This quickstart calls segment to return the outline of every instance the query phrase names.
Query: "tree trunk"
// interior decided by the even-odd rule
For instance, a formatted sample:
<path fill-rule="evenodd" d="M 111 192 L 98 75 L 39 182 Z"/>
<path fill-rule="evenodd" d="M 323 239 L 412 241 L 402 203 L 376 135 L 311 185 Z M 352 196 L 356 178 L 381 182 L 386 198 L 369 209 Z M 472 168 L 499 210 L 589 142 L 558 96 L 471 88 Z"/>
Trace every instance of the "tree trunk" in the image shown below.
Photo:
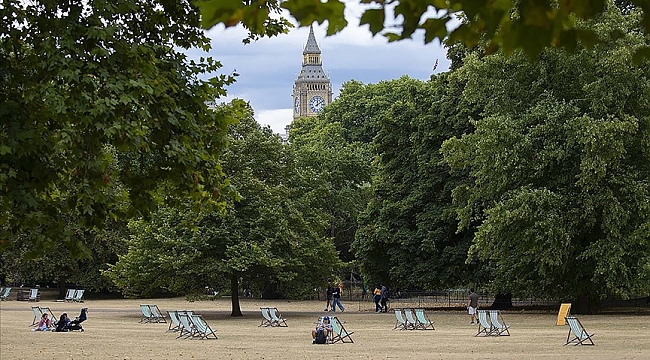
<path fill-rule="evenodd" d="M 572 305 L 571 308 L 571 314 L 596 314 L 598 306 L 598 301 L 594 299 L 588 295 L 579 295 Z"/>
<path fill-rule="evenodd" d="M 512 310 L 513 308 L 512 300 L 512 296 L 511 292 L 506 294 L 497 294 L 493 303 L 490 308 L 490 309 L 497 310 Z"/>
<path fill-rule="evenodd" d="M 238 282 L 238 275 L 234 272 L 230 274 L 231 290 L 231 298 L 232 308 L 231 317 L 239 317 L 243 316 L 241 310 L 239 301 Z"/>
<path fill-rule="evenodd" d="M 63 299 L 65 298 L 67 289 L 66 288 L 66 277 L 64 276 L 60 276 L 58 282 L 58 299 Z"/>

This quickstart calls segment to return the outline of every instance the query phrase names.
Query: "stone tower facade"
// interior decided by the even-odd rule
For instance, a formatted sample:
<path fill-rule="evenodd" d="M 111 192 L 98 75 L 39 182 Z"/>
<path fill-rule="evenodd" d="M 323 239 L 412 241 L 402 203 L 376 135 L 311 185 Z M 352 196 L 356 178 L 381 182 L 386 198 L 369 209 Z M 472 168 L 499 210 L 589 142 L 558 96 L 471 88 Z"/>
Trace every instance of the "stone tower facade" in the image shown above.
<path fill-rule="evenodd" d="M 310 31 L 306 45 L 303 52 L 302 68 L 300 73 L 295 81 L 293 91 L 293 119 L 308 116 L 315 116 L 328 104 L 332 102 L 332 86 L 329 78 L 323 70 L 322 66 L 321 51 L 316 41 L 313 30 L 313 26 L 310 26 Z"/>

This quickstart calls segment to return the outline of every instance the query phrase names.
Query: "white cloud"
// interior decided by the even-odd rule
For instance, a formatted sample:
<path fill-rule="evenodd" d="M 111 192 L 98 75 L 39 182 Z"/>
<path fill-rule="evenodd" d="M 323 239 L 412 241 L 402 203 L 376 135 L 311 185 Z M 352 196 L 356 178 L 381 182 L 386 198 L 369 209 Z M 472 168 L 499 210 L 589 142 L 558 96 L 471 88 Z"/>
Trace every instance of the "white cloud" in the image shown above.
<path fill-rule="evenodd" d="M 285 127 L 291 123 L 293 114 L 291 108 L 284 109 L 264 110 L 259 112 L 255 117 L 258 123 L 259 123 L 263 126 L 269 125 L 274 133 L 285 134 Z"/>

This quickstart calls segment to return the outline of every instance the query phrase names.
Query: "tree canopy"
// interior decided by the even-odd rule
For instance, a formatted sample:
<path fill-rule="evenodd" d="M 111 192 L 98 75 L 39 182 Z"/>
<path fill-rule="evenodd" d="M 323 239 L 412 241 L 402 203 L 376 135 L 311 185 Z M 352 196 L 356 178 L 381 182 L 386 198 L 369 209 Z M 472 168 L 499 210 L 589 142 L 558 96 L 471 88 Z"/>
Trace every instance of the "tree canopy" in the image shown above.
<path fill-rule="evenodd" d="M 411 38 L 417 30 L 423 31 L 425 44 L 435 40 L 452 43 L 461 42 L 470 47 L 481 43 L 490 54 L 500 49 L 508 55 L 519 48 L 532 57 L 538 54 L 546 47 L 555 47 L 573 50 L 580 44 L 594 44 L 602 38 L 592 29 L 581 26 L 581 20 L 591 19 L 604 11 L 611 3 L 607 0 L 585 0 L 563 1 L 541 0 L 497 1 L 443 0 L 364 0 L 353 3 L 338 0 L 316 1 L 311 0 L 237 1 L 204 0 L 200 2 L 202 8 L 203 24 L 207 29 L 217 24 L 232 26 L 242 23 L 251 28 L 260 28 L 272 22 L 274 25 L 286 24 L 286 19 L 277 19 L 278 8 L 286 9 L 303 26 L 328 21 L 327 35 L 333 35 L 344 29 L 348 24 L 344 14 L 347 7 L 361 4 L 360 25 L 367 25 L 373 35 L 382 34 L 392 41 Z M 650 0 L 617 0 L 616 5 L 627 12 L 638 10 L 643 12 L 642 27 L 647 33 L 650 29 Z M 649 56 L 650 47 L 637 49 L 639 56 Z"/>
<path fill-rule="evenodd" d="M 507 289 L 522 295 L 546 296 L 558 299 L 577 300 L 576 311 L 592 311 L 597 300 L 606 296 L 625 297 L 647 291 L 650 247 L 650 163 L 648 141 L 650 137 L 650 70 L 648 66 L 629 66 L 635 49 L 646 45 L 647 39 L 637 31 L 641 18 L 639 14 L 622 15 L 617 11 L 607 11 L 591 24 L 594 30 L 608 34 L 613 28 L 626 36 L 611 37 L 590 49 L 583 48 L 571 55 L 552 49 L 545 50 L 534 63 L 518 54 L 509 58 L 499 55 L 482 57 L 468 55 L 459 71 L 469 80 L 463 94 L 470 101 L 484 106 L 481 116 L 473 117 L 476 131 L 447 140 L 443 146 L 445 161 L 455 169 L 468 170 L 472 181 L 454 189 L 454 199 L 461 207 L 458 212 L 461 228 L 480 219 L 470 252 L 471 258 L 487 261 L 493 270 L 491 284 L 498 289 Z"/>
<path fill-rule="evenodd" d="M 209 40 L 200 27 L 198 11 L 189 0 L 173 1 L 117 0 L 109 3 L 97 1 L 31 1 L 7 0 L 0 9 L 0 220 L 0 248 L 7 249 L 19 241 L 27 246 L 27 256 L 43 255 L 63 242 L 74 257 L 90 252 L 66 225 L 71 218 L 85 231 L 103 227 L 107 218 L 116 219 L 148 214 L 161 202 L 165 194 L 182 196 L 191 201 L 195 208 L 222 207 L 229 193 L 217 158 L 225 145 L 226 129 L 240 109 L 236 106 L 213 111 L 205 103 L 225 94 L 225 86 L 234 81 L 234 75 L 216 75 L 221 65 L 212 59 L 191 60 L 180 50 L 194 47 L 209 49 Z M 164 200 L 172 203 L 174 197 Z"/>

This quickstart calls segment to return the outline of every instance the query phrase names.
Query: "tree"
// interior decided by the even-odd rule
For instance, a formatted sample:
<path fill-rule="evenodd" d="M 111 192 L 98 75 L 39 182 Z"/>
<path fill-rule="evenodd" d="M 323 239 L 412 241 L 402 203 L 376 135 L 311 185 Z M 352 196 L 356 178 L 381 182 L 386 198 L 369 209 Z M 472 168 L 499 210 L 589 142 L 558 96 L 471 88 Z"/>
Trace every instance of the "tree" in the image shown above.
<path fill-rule="evenodd" d="M 454 168 L 469 171 L 472 182 L 454 189 L 454 199 L 461 207 L 458 212 L 462 226 L 481 218 L 470 252 L 471 258 L 488 261 L 493 269 L 492 286 L 498 289 L 508 289 L 518 294 L 574 300 L 576 312 L 593 312 L 599 299 L 608 296 L 626 297 L 648 291 L 650 252 L 650 173 L 647 141 L 650 129 L 650 68 L 646 62 L 641 66 L 629 66 L 635 50 L 647 45 L 647 39 L 638 31 L 641 15 L 633 12 L 626 16 L 611 8 L 589 26 L 607 40 L 591 49 L 581 49 L 572 55 L 546 49 L 533 64 L 520 54 L 507 58 L 499 54 L 482 58 L 470 54 L 460 70 L 469 79 L 463 93 L 468 101 L 485 104 L 484 112 L 474 120 L 475 132 L 448 140 L 443 146 L 445 161 Z M 622 35 L 607 38 L 612 29 Z"/>
<path fill-rule="evenodd" d="M 411 38 L 417 30 L 424 31 L 424 41 L 428 43 L 434 40 L 453 43 L 461 42 L 470 47 L 483 43 L 490 54 L 500 49 L 508 55 L 519 48 L 533 58 L 546 47 L 555 47 L 573 50 L 580 44 L 593 44 L 603 38 L 591 29 L 580 27 L 580 20 L 591 19 L 601 13 L 611 4 L 611 0 L 558 1 L 536 0 L 480 2 L 463 0 L 432 1 L 410 0 L 368 0 L 359 2 L 368 5 L 361 10 L 360 24 L 368 26 L 373 35 L 382 33 L 391 41 Z M 319 1 L 292 0 L 282 1 L 236 1 L 226 2 L 215 0 L 202 1 L 203 24 L 207 29 L 217 24 L 233 26 L 241 22 L 252 27 L 261 27 L 270 20 L 273 9 L 285 8 L 303 26 L 328 21 L 328 35 L 336 34 L 348 25 L 344 15 L 347 4 L 339 0 Z M 643 11 L 643 28 L 647 33 L 650 29 L 650 0 L 633 0 L 633 4 Z M 616 1 L 625 12 L 630 9 L 629 1 Z M 648 56 L 650 48 L 638 48 L 640 56 Z M 457 16 L 462 16 L 463 22 L 456 26 Z"/>
<path fill-rule="evenodd" d="M 186 209 L 163 209 L 149 220 L 142 220 L 131 223 L 132 238 L 129 242 L 129 251 L 107 273 L 124 292 L 132 296 L 145 296 L 164 291 L 175 294 L 195 293 L 206 285 L 228 291 L 232 296 L 232 316 L 241 316 L 238 297 L 241 284 L 259 293 L 269 286 L 284 296 L 303 297 L 310 295 L 321 279 L 335 273 L 341 265 L 331 240 L 323 237 L 325 223 L 303 198 L 306 193 L 300 173 L 296 167 L 293 152 L 268 128 L 261 128 L 252 116 L 252 110 L 248 109 L 238 123 L 232 126 L 229 133 L 230 146 L 222 155 L 223 167 L 232 187 L 237 189 L 240 199 L 230 203 L 227 212 L 206 212 L 199 219 Z"/>
<path fill-rule="evenodd" d="M 217 111 L 210 111 L 205 103 L 225 94 L 225 86 L 234 81 L 234 74 L 204 78 L 220 69 L 220 64 L 212 59 L 190 60 L 179 49 L 194 47 L 209 49 L 209 40 L 199 26 L 199 14 L 190 1 L 115 0 L 109 4 L 96 1 L 30 1 L 7 0 L 0 10 L 0 181 L 0 247 L 5 250 L 20 242 L 26 245 L 29 257 L 41 256 L 64 244 L 74 257 L 90 254 L 67 225 L 68 219 L 75 219 L 79 228 L 90 230 L 103 227 L 107 218 L 117 219 L 149 214 L 163 200 L 158 191 L 163 185 L 167 193 L 192 199 L 195 208 L 219 207 L 230 194 L 217 159 L 225 144 L 227 125 L 233 121 L 237 106 Z"/>
<path fill-rule="evenodd" d="M 477 264 L 464 264 L 471 239 L 471 230 L 456 234 L 457 222 L 450 214 L 453 210 L 450 190 L 465 177 L 461 174 L 452 176 L 446 167 L 440 164 L 441 156 L 439 152 L 442 142 L 453 135 L 461 134 L 471 128 L 466 117 L 476 111 L 472 106 L 459 100 L 465 80 L 452 74 L 435 77 L 429 83 L 404 77 L 367 86 L 353 94 L 361 105 L 370 102 L 381 105 L 374 107 L 372 122 L 379 129 L 372 142 L 375 170 L 372 187 L 372 198 L 367 208 L 359 217 L 360 226 L 353 248 L 366 279 L 372 282 L 381 282 L 394 288 L 409 289 L 434 289 L 447 286 L 454 286 L 481 279 Z M 346 103 L 344 92 L 338 100 Z"/>
<path fill-rule="evenodd" d="M 330 115 L 316 117 L 307 117 L 295 120 L 291 123 L 290 144 L 296 155 L 297 166 L 303 174 L 302 178 L 306 180 L 304 198 L 308 200 L 312 208 L 320 212 L 320 217 L 327 221 L 326 232 L 322 235 L 333 239 L 342 261 L 349 262 L 355 258 L 350 250 L 357 228 L 357 216 L 366 206 L 369 198 L 372 169 L 369 144 L 345 139 L 346 130 L 339 121 L 330 121 Z M 328 107 L 331 111 L 331 105 L 339 109 L 341 105 L 338 99 Z"/>

